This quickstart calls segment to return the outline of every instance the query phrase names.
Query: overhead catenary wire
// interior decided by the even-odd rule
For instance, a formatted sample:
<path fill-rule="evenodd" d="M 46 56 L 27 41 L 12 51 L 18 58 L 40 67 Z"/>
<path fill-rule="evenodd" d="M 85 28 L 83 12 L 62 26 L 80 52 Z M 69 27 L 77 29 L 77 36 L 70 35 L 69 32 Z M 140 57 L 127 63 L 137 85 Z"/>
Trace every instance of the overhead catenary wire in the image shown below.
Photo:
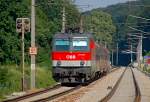
<path fill-rule="evenodd" d="M 130 28 L 137 31 L 141 32 L 141 33 L 150 35 L 150 32 L 146 32 L 142 30 L 140 30 L 136 28 L 129 26 L 128 27 Z"/>

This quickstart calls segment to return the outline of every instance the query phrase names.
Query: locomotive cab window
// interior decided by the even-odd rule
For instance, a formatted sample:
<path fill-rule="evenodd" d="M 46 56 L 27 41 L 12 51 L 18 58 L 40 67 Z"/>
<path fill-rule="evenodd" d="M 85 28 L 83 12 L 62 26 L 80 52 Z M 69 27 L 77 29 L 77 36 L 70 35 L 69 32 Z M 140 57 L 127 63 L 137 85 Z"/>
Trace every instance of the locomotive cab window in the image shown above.
<path fill-rule="evenodd" d="M 73 51 L 88 51 L 89 47 L 89 45 L 88 47 L 89 43 L 88 39 L 85 39 L 81 38 L 83 39 L 79 38 L 74 38 L 72 42 L 72 47 Z"/>
<path fill-rule="evenodd" d="M 54 50 L 59 51 L 68 51 L 70 48 L 70 44 L 69 39 L 55 39 L 54 42 Z"/>

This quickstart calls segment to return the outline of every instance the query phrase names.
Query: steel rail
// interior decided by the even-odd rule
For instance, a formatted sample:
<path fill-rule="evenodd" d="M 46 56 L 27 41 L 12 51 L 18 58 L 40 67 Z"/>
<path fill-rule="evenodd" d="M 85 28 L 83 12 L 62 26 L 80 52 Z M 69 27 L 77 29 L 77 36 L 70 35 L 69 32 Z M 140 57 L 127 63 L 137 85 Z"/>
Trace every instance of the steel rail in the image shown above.
<path fill-rule="evenodd" d="M 131 67 L 131 69 L 132 73 L 135 87 L 135 92 L 136 96 L 135 97 L 134 102 L 140 102 L 141 100 L 141 95 L 140 88 L 139 87 L 136 79 L 133 71 Z"/>
<path fill-rule="evenodd" d="M 113 96 L 117 89 L 123 77 L 125 72 L 127 69 L 128 68 L 126 68 L 123 73 L 122 73 L 120 77 L 113 88 L 112 89 L 104 98 L 99 101 L 100 102 L 108 102 L 109 99 Z"/>
<path fill-rule="evenodd" d="M 45 102 L 53 100 L 62 96 L 67 95 L 67 94 L 72 92 L 76 90 L 81 88 L 83 86 L 80 85 L 76 87 L 75 87 L 63 92 L 61 92 L 57 94 L 55 94 L 51 96 L 41 99 L 33 101 L 31 102 Z"/>
<path fill-rule="evenodd" d="M 56 85 L 46 88 L 40 91 L 28 94 L 15 98 L 10 99 L 2 101 L 5 102 L 16 102 L 26 99 L 39 95 L 53 90 L 57 89 L 61 87 L 61 84 L 56 84 Z"/>

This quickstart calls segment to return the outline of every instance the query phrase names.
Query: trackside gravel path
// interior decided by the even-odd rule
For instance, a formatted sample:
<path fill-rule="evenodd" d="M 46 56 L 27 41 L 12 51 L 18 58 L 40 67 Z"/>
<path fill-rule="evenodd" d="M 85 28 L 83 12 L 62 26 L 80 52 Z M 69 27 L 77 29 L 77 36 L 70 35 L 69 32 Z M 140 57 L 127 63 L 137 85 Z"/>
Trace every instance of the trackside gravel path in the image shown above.
<path fill-rule="evenodd" d="M 141 93 L 141 102 L 150 102 L 150 77 L 147 76 L 138 70 L 134 68 L 133 70 L 135 75 L 135 77 L 139 86 Z"/>

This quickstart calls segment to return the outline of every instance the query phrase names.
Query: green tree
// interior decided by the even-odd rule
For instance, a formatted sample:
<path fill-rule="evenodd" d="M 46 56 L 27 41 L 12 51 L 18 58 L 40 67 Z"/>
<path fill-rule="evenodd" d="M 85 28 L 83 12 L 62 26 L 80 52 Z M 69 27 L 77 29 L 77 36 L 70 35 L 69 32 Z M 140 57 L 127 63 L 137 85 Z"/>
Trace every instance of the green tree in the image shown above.
<path fill-rule="evenodd" d="M 110 14 L 109 16 L 109 14 L 102 11 L 93 11 L 89 14 L 91 15 L 87 15 L 86 14 L 84 23 L 85 29 L 85 31 L 88 32 L 93 32 L 96 39 L 96 40 L 100 40 L 102 43 L 103 41 L 107 42 L 107 44 L 113 43 L 112 42 L 112 38 L 114 34 L 116 29 L 114 25 L 113 24 L 112 19 Z"/>

